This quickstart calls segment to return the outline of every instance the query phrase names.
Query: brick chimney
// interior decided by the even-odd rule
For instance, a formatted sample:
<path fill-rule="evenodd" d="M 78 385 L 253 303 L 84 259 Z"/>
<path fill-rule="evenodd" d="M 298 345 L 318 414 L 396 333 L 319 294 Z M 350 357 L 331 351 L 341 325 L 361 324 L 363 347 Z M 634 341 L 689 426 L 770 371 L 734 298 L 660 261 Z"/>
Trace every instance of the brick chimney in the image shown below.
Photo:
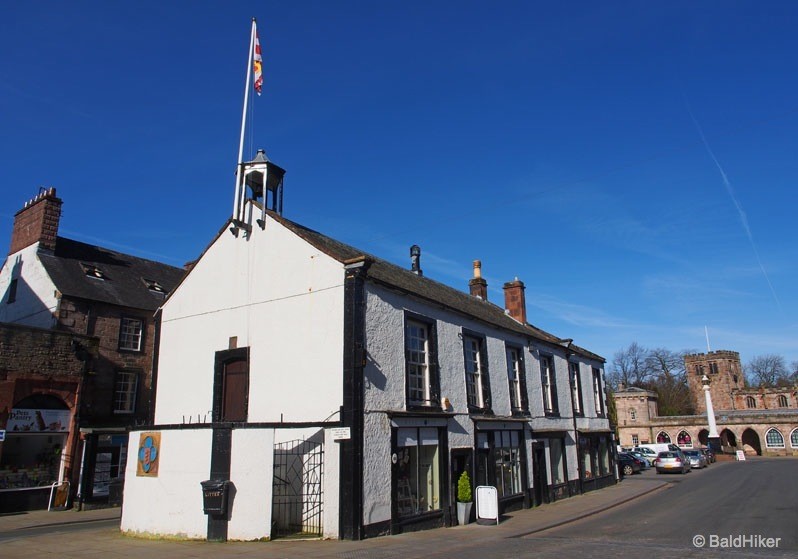
<path fill-rule="evenodd" d="M 10 255 L 33 244 L 39 242 L 39 248 L 52 251 L 55 247 L 61 212 L 62 200 L 56 196 L 56 189 L 52 187 L 48 189 L 41 189 L 37 196 L 25 203 L 24 207 L 16 213 L 11 238 Z"/>
<path fill-rule="evenodd" d="M 476 259 L 473 263 L 474 277 L 469 282 L 470 294 L 485 301 L 488 301 L 487 292 L 487 281 L 481 277 L 481 261 Z"/>
<path fill-rule="evenodd" d="M 523 324 L 527 323 L 526 314 L 526 307 L 524 291 L 525 287 L 523 282 L 515 278 L 515 280 L 510 282 L 505 283 L 503 287 L 505 296 L 505 308 L 510 316 Z"/>

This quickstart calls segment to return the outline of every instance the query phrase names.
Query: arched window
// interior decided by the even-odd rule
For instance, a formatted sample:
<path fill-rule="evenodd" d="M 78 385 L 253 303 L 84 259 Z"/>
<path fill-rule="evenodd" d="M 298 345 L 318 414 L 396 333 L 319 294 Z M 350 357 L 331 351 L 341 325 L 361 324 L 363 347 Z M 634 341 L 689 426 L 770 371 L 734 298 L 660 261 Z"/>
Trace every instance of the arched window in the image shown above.
<path fill-rule="evenodd" d="M 746 407 L 750 409 L 756 408 L 756 402 L 754 397 L 752 396 L 747 396 L 746 399 Z"/>
<path fill-rule="evenodd" d="M 629 412 L 630 420 L 632 421 L 636 421 L 636 410 L 634 409 L 630 409 Z"/>
<path fill-rule="evenodd" d="M 670 443 L 671 439 L 668 433 L 663 431 L 662 431 L 657 435 L 656 442 L 659 443 Z"/>
<path fill-rule="evenodd" d="M 798 428 L 797 428 L 792 431 L 792 432 L 790 436 L 791 447 L 794 449 L 798 449 Z"/>
<path fill-rule="evenodd" d="M 778 398 L 778 406 L 784 408 L 789 407 L 788 401 L 786 396 L 784 395 L 779 395 Z"/>
<path fill-rule="evenodd" d="M 692 439 L 690 434 L 684 430 L 681 430 L 677 436 L 677 445 L 681 447 L 689 448 L 693 447 Z"/>
<path fill-rule="evenodd" d="M 766 436 L 766 444 L 767 448 L 784 448 L 785 446 L 784 439 L 781 433 L 775 428 L 772 428 L 767 431 Z"/>

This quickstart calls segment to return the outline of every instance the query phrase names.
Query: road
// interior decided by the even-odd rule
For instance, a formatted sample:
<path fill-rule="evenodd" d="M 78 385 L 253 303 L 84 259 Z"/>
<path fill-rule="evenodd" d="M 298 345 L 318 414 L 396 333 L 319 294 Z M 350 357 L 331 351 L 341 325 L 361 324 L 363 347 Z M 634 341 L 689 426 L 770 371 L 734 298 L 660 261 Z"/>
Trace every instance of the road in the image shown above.
<path fill-rule="evenodd" d="M 650 485 L 651 477 L 667 481 L 667 486 L 645 496 L 586 518 L 544 531 L 524 533 L 522 515 L 505 521 L 514 528 L 513 537 L 503 536 L 501 530 L 483 526 L 433 530 L 356 542 L 229 542 L 224 545 L 204 542 L 152 540 L 122 536 L 109 522 L 45 527 L 0 535 L 0 556 L 4 559 L 57 557 L 63 559 L 92 556 L 159 559 L 188 557 L 222 559 L 243 557 L 271 559 L 281 557 L 303 558 L 426 559 L 494 559 L 528 557 L 539 559 L 692 558 L 798 558 L 798 459 L 758 459 L 749 461 L 720 463 L 683 475 L 673 474 L 657 476 L 653 471 L 627 477 L 623 484 Z M 703 545 L 698 547 L 693 543 L 696 536 L 704 537 Z"/>

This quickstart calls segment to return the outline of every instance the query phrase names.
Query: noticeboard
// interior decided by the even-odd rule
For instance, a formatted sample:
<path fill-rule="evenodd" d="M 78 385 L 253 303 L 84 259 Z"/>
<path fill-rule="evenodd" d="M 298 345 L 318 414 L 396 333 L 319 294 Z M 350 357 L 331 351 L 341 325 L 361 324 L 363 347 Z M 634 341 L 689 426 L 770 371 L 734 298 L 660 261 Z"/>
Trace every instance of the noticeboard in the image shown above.
<path fill-rule="evenodd" d="M 490 486 L 476 486 L 476 520 L 478 524 L 499 524 L 498 495 L 496 487 Z"/>
<path fill-rule="evenodd" d="M 739 461 L 745 461 L 746 459 L 745 452 L 742 450 L 737 450 L 736 453 L 736 460 Z"/>

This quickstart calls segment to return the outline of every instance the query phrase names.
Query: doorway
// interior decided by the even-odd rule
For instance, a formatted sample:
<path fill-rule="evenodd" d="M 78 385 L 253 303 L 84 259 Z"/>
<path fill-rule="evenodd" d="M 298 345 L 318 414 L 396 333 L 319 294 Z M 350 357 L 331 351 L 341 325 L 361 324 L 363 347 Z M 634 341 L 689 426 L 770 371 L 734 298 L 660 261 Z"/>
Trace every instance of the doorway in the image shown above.
<path fill-rule="evenodd" d="M 472 491 L 474 488 L 474 481 L 472 460 L 473 454 L 471 448 L 455 448 L 450 451 L 451 460 L 450 496 L 450 518 L 457 519 L 456 505 L 457 499 L 457 488 L 459 479 L 463 472 L 467 472 L 472 484 Z"/>
<path fill-rule="evenodd" d="M 537 506 L 549 502 L 548 493 L 548 485 L 547 466 L 545 448 L 544 444 L 540 442 L 535 442 L 532 449 L 533 455 L 533 506 Z"/>

